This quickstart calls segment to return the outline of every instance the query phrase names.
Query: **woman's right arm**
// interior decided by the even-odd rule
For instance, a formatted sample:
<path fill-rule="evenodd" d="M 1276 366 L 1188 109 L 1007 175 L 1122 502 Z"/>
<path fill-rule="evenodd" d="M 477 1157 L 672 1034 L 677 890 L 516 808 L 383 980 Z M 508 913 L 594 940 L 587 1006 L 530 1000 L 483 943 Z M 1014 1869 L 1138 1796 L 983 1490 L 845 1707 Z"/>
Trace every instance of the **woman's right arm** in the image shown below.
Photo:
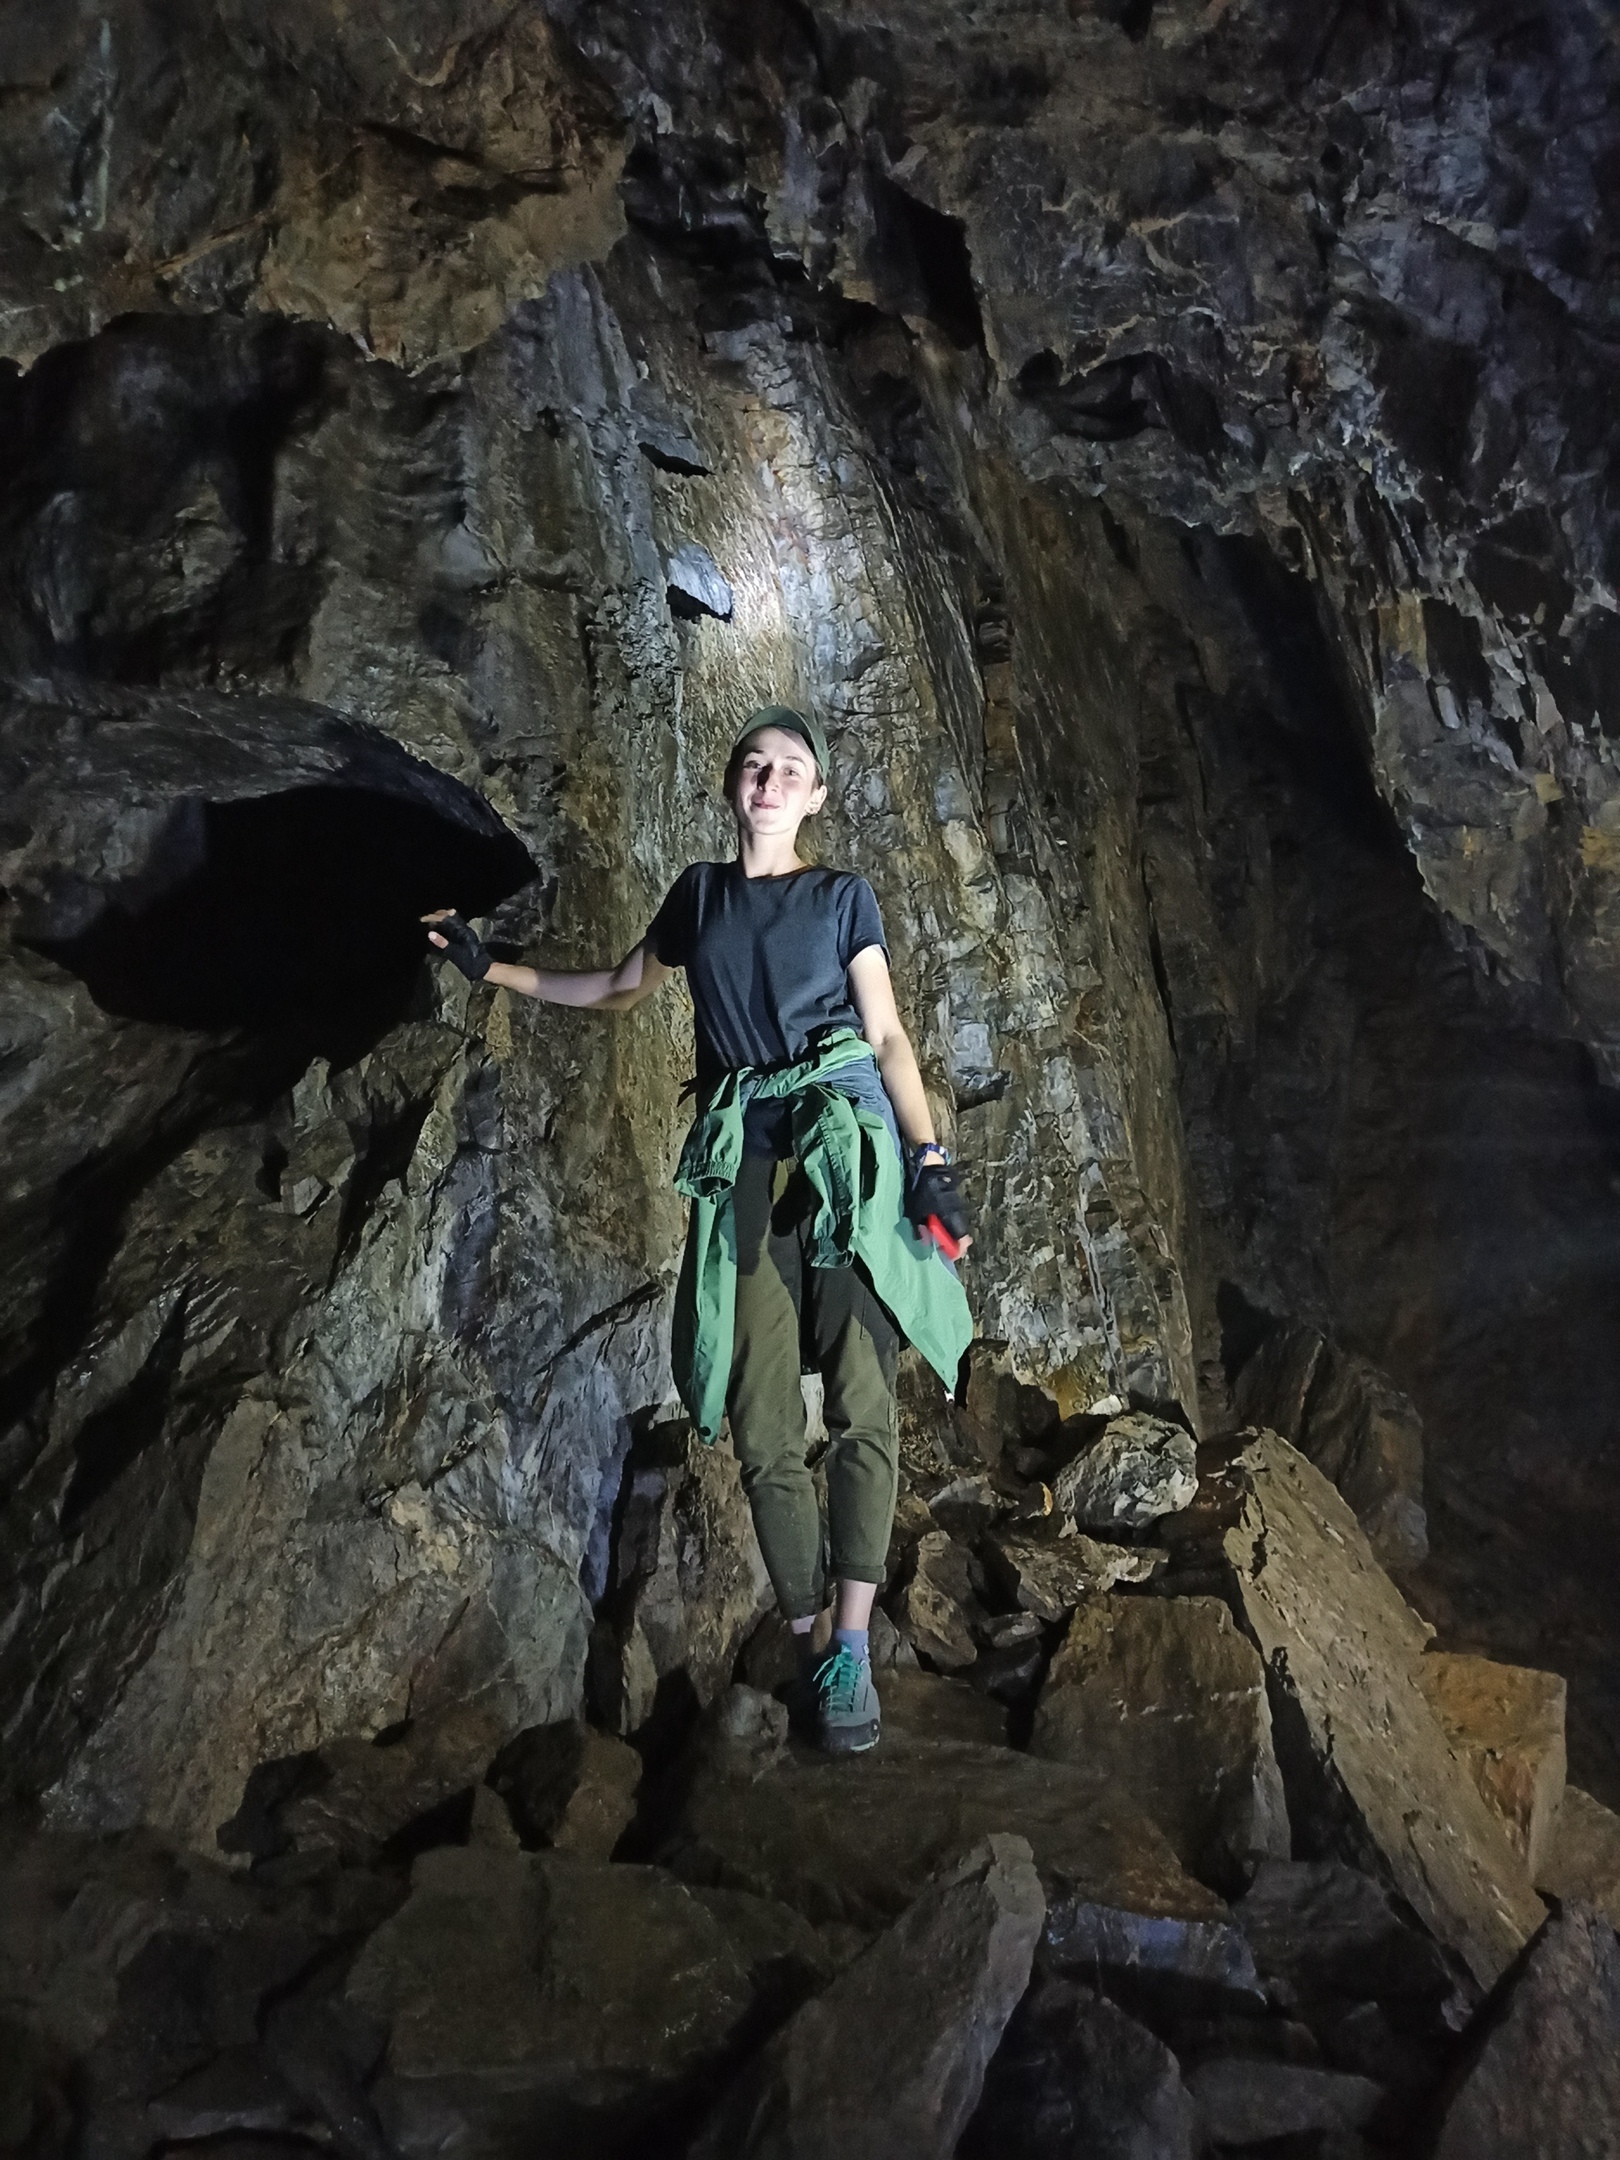
<path fill-rule="evenodd" d="M 643 942 L 614 968 L 588 971 L 551 971 L 493 962 L 486 979 L 496 985 L 545 1002 L 600 1011 L 623 1012 L 631 1010 L 669 979 L 673 971 L 657 960 Z"/>
<path fill-rule="evenodd" d="M 491 961 L 482 980 L 538 1000 L 576 1008 L 615 1012 L 630 1011 L 668 980 L 674 971 L 657 960 L 644 940 L 614 968 L 584 971 L 558 971 L 537 969 Z M 431 944 L 443 950 L 449 941 L 434 928 L 435 923 L 453 910 L 440 910 L 423 918 Z"/>

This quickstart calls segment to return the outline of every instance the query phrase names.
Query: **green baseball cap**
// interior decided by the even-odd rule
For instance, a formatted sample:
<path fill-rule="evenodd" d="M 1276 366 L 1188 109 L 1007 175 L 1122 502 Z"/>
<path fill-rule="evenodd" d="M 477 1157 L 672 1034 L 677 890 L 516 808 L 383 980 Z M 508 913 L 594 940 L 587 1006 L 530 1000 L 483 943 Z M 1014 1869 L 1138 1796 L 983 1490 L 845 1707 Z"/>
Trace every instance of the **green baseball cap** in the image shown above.
<path fill-rule="evenodd" d="M 764 730 L 774 728 L 797 735 L 811 751 L 823 782 L 830 776 L 830 761 L 827 735 L 819 723 L 791 708 L 769 705 L 754 712 L 737 738 L 728 761 L 728 767 L 733 765 L 751 739 Z"/>

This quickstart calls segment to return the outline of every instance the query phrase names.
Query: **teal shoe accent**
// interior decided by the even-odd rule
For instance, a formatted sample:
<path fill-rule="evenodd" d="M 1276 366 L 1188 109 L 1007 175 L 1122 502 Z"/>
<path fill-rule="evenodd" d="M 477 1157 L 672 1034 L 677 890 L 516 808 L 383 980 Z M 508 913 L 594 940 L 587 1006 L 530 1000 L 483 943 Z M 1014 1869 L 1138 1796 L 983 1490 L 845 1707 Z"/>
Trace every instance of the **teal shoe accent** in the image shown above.
<path fill-rule="evenodd" d="M 877 1744 L 880 1735 L 881 1709 L 869 1662 L 853 1655 L 846 1647 L 835 1645 L 824 1654 L 811 1672 L 809 1686 L 813 1706 L 814 1736 L 818 1745 L 828 1753 L 864 1752 Z"/>

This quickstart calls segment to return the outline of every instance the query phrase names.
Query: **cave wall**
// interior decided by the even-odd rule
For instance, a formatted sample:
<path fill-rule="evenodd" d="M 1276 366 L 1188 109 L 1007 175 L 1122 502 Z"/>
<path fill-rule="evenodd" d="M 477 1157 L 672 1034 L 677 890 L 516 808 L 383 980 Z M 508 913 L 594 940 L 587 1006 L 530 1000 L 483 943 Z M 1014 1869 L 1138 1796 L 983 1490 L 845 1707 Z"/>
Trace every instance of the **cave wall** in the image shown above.
<path fill-rule="evenodd" d="M 1 831 L 9 1058 L 4 1535 L 15 1589 L 0 1666 L 8 1776 L 82 1824 L 154 1820 L 208 1845 L 255 1765 L 476 1695 L 511 1725 L 573 1710 L 628 1435 L 668 1403 L 667 1308 L 681 1225 L 669 1188 L 689 1041 L 678 994 L 619 1022 L 531 1007 L 413 968 L 397 940 L 430 869 L 487 879 L 496 942 L 581 965 L 628 950 L 681 865 L 727 844 L 714 784 L 737 721 L 760 701 L 810 703 L 829 725 L 838 772 L 817 847 L 873 879 L 929 1089 L 975 1191 L 977 1321 L 1069 1413 L 1116 1392 L 1222 1426 L 1246 1314 L 1338 1329 L 1419 1397 L 1449 1523 L 1431 1595 L 1462 1631 L 1582 1669 L 1600 1706 L 1615 1666 L 1580 1560 L 1552 1568 L 1564 1635 L 1536 1635 L 1550 1577 L 1501 1534 L 1528 1489 L 1550 1495 L 1537 1555 L 1600 1491 L 1613 1447 L 1608 1126 L 1591 1074 L 1613 1055 L 1612 404 L 1600 391 L 1612 311 L 1610 34 L 1593 8 L 1346 9 L 1308 34 L 1282 7 L 684 8 L 650 12 L 453 0 L 346 15 L 195 0 L 185 19 L 132 5 L 7 22 L 0 303 L 15 470 L 0 507 L 8 771 L 24 778 Z M 292 961 L 264 972 L 213 947 L 183 975 L 247 984 L 246 1001 L 153 1007 L 193 886 L 216 878 L 240 804 L 271 805 L 266 938 L 285 922 Z M 313 821 L 299 792 L 351 754 L 309 750 L 322 725 L 374 728 L 441 779 L 421 849 Z M 446 831 L 494 811 L 540 873 L 449 850 Z"/>

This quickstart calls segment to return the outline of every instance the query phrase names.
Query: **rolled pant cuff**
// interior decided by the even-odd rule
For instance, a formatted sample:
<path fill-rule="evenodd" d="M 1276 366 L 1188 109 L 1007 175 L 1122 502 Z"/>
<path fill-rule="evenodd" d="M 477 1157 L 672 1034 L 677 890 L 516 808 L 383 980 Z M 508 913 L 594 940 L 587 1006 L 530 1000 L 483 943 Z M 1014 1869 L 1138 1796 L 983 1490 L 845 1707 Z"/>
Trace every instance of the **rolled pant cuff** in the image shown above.
<path fill-rule="evenodd" d="M 844 1564 L 835 1562 L 828 1565 L 829 1582 L 850 1581 L 881 1587 L 886 1579 L 886 1568 L 881 1566 L 875 1568 L 868 1564 Z"/>

